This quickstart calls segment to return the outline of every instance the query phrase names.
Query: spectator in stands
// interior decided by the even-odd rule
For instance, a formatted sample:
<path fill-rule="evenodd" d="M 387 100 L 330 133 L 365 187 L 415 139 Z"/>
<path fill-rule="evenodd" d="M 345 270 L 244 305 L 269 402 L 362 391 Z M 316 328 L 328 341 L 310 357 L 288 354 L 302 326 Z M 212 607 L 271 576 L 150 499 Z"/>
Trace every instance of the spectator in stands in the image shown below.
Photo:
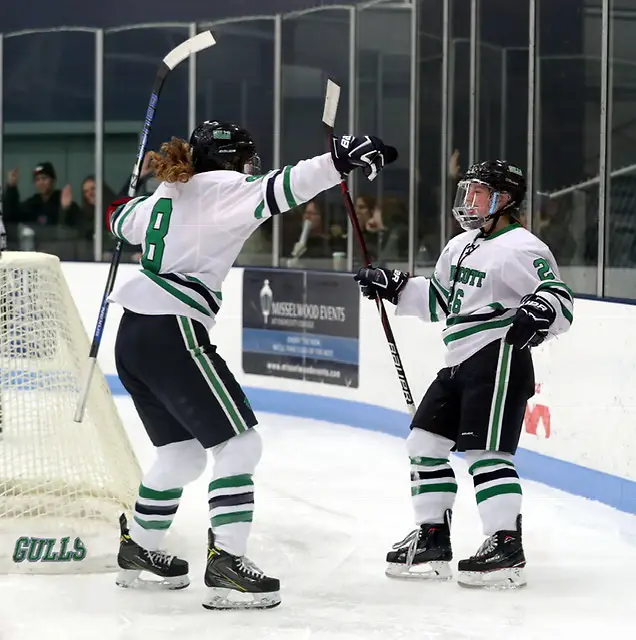
<path fill-rule="evenodd" d="M 136 190 L 136 196 L 148 196 L 152 195 L 159 185 L 160 181 L 156 177 L 152 168 L 151 163 L 150 150 L 145 153 L 140 172 Z M 141 246 L 132 247 L 132 255 L 131 252 L 131 247 L 124 244 L 124 259 L 129 259 L 133 262 L 139 262 L 142 255 Z M 119 191 L 118 198 L 127 197 L 132 173 L 131 174 Z"/>
<path fill-rule="evenodd" d="M 357 196 L 355 203 L 355 213 L 361 228 L 363 231 L 367 229 L 367 224 L 372 217 L 377 206 L 377 201 L 375 197 L 367 195 Z"/>
<path fill-rule="evenodd" d="M 569 206 L 560 206 L 559 202 L 542 193 L 536 192 L 535 197 L 536 220 L 533 220 L 533 232 L 547 244 L 559 264 L 568 265 L 572 263 L 577 250 L 577 243 L 572 234 L 571 228 L 572 210 Z"/>
<path fill-rule="evenodd" d="M 19 174 L 19 169 L 16 168 L 9 172 L 7 179 L 7 185 L 3 193 L 3 207 L 6 222 L 17 223 L 31 223 L 44 226 L 60 226 L 75 227 L 81 215 L 78 205 L 74 202 L 71 186 L 67 184 L 62 190 L 56 189 L 56 172 L 51 162 L 42 162 L 33 169 L 33 177 L 36 193 L 29 198 L 21 202 L 18 186 Z"/>
<path fill-rule="evenodd" d="M 324 258 L 330 256 L 329 235 L 325 232 L 324 227 L 323 215 L 316 200 L 311 200 L 305 204 L 302 220 L 304 225 L 305 221 L 309 221 L 311 225 L 309 229 L 309 233 L 304 243 L 302 241 L 303 232 L 301 227 L 300 233 L 292 251 L 291 257 L 295 258 L 303 256 L 306 258 Z"/>
<path fill-rule="evenodd" d="M 90 245 L 87 254 L 92 256 L 92 248 L 95 230 L 96 181 L 94 175 L 89 175 L 82 181 L 82 194 L 81 215 L 77 225 L 78 235 L 81 241 Z M 116 245 L 116 240 L 109 230 L 107 216 L 107 210 L 110 204 L 116 199 L 116 195 L 108 185 L 103 184 L 102 209 L 100 217 L 102 227 L 102 237 L 103 259 L 109 259 L 109 255 L 114 249 Z M 124 245 L 125 254 L 137 253 L 139 249 Z"/>
<path fill-rule="evenodd" d="M 307 255 L 315 257 L 325 257 L 329 255 L 329 238 L 324 229 L 324 221 L 322 213 L 316 199 L 306 203 L 304 208 L 303 221 L 309 221 L 311 225 L 307 243 Z"/>
<path fill-rule="evenodd" d="M 355 212 L 370 258 L 372 262 L 376 261 L 379 253 L 377 229 L 372 219 L 377 208 L 377 199 L 369 195 L 361 195 L 356 198 L 355 203 Z M 354 235 L 354 266 L 361 264 L 362 256 L 357 240 Z"/>
<path fill-rule="evenodd" d="M 369 234 L 377 234 L 378 262 L 383 265 L 387 261 L 407 260 L 408 256 L 409 240 L 409 229 L 408 210 L 405 204 L 396 198 L 387 198 L 382 201 L 381 206 L 376 207 L 371 218 L 367 222 L 366 228 Z"/>
<path fill-rule="evenodd" d="M 96 181 L 93 175 L 86 176 L 82 183 L 82 196 L 81 215 L 78 224 L 79 237 L 83 239 L 92 241 L 95 233 L 95 225 Z M 106 214 L 108 207 L 116 198 L 116 194 L 105 184 L 103 185 L 102 208 L 100 216 L 102 223 L 102 231 L 104 242 L 104 249 L 108 243 L 114 246 L 115 242 L 110 242 L 110 234 L 107 227 Z"/>

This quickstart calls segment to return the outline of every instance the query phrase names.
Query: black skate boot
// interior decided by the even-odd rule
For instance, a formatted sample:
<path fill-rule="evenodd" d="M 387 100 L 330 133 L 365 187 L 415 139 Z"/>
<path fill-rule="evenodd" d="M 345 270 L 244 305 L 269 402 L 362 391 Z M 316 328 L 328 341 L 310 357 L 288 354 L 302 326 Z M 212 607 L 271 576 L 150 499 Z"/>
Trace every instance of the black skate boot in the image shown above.
<path fill-rule="evenodd" d="M 458 582 L 462 587 L 518 588 L 525 586 L 526 582 L 523 570 L 526 564 L 522 543 L 521 523 L 522 515 L 517 516 L 517 530 L 504 530 L 496 532 L 485 541 L 475 555 L 458 563 Z"/>
<path fill-rule="evenodd" d="M 423 524 L 412 532 L 401 541 L 393 545 L 393 550 L 387 553 L 386 560 L 388 564 L 385 573 L 388 577 L 408 579 L 426 579 L 447 580 L 452 577 L 449 563 L 452 559 L 452 550 L 450 536 L 451 510 L 447 510 L 444 515 L 444 524 Z"/>
<path fill-rule="evenodd" d="M 269 577 L 244 557 L 234 556 L 216 547 L 213 531 L 209 528 L 208 535 L 208 550 L 207 563 L 204 578 L 205 584 L 209 589 L 202 607 L 209 609 L 267 609 L 275 607 L 281 603 L 279 579 Z"/>
<path fill-rule="evenodd" d="M 146 550 L 132 540 L 129 534 L 126 517 L 123 513 L 120 518 L 120 548 L 117 560 L 120 570 L 116 578 L 116 585 L 123 587 L 133 587 L 156 588 L 172 590 L 186 588 L 190 583 L 188 575 L 189 566 L 187 561 L 171 556 L 159 551 Z M 161 579 L 159 580 L 143 580 L 139 577 L 142 571 L 146 571 Z"/>

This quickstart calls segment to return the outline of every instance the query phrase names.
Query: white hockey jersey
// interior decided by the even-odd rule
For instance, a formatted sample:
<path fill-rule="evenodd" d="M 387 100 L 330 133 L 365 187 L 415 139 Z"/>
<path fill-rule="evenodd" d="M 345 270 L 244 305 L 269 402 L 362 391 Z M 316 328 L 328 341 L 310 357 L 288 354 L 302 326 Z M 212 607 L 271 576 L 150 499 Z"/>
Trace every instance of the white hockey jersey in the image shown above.
<path fill-rule="evenodd" d="M 186 316 L 202 322 L 209 330 L 213 326 L 222 301 L 222 284 L 245 242 L 261 223 L 271 216 L 290 210 L 339 183 L 341 177 L 335 168 L 330 154 L 328 153 L 260 176 L 249 176 L 233 171 L 214 171 L 197 174 L 186 183 L 161 183 L 152 196 L 135 198 L 115 211 L 111 219 L 111 230 L 116 237 L 131 244 L 143 246 L 141 269 L 130 278 L 115 287 L 108 300 L 135 312 L 152 315 L 171 314 Z"/>
<path fill-rule="evenodd" d="M 445 321 L 442 337 L 447 349 L 446 366 L 458 365 L 491 342 L 506 335 L 522 297 L 535 292 L 547 300 L 557 311 L 556 319 L 550 328 L 547 340 L 568 330 L 573 320 L 573 294 L 569 287 L 561 281 L 557 264 L 547 245 L 516 222 L 484 238 L 479 230 L 466 232 L 452 238 L 443 250 L 431 278 L 415 276 L 409 280 L 400 294 L 395 314 L 405 316 L 416 316 L 430 322 Z"/>

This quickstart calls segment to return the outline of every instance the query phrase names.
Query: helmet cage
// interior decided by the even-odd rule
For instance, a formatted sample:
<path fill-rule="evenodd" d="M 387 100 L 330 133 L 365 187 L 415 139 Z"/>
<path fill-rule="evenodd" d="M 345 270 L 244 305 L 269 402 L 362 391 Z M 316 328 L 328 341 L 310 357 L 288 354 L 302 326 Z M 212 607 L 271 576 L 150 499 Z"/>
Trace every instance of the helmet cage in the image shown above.
<path fill-rule="evenodd" d="M 489 221 L 504 211 L 498 209 L 501 195 L 506 192 L 494 190 L 490 184 L 478 179 L 474 178 L 470 179 L 459 181 L 452 211 L 454 216 L 462 228 L 467 231 L 483 228 Z M 478 195 L 470 187 L 474 185 L 482 185 L 489 193 L 485 216 L 483 210 L 484 205 L 477 202 Z"/>

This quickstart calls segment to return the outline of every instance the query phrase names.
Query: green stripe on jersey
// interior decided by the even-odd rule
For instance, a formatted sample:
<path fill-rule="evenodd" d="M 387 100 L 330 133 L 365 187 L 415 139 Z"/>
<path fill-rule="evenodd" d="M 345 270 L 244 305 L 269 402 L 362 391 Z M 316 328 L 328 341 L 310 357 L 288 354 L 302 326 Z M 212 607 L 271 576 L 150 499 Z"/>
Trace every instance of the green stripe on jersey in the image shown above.
<path fill-rule="evenodd" d="M 480 323 L 468 328 L 457 331 L 448 335 L 443 338 L 444 344 L 448 345 L 450 343 L 463 338 L 485 331 L 503 328 L 512 324 L 513 320 L 513 315 L 510 318 L 487 322 Z"/>
<path fill-rule="evenodd" d="M 495 308 L 491 311 L 478 311 L 471 315 L 457 315 L 449 317 L 446 321 L 446 326 L 448 327 L 460 324 L 474 323 L 478 322 L 483 323 L 494 319 L 500 317 L 510 310 L 504 308 L 500 304 L 500 308 Z"/>
<path fill-rule="evenodd" d="M 295 207 L 299 205 L 298 204 L 294 197 L 293 192 L 291 186 L 291 177 L 292 165 L 285 167 L 284 171 L 283 182 L 283 187 L 287 203 L 287 204 L 290 209 Z"/>
<path fill-rule="evenodd" d="M 191 282 L 196 283 L 202 286 L 215 296 L 220 304 L 222 301 L 222 295 L 221 291 L 216 291 L 212 289 L 207 285 L 199 279 L 193 276 L 188 275 L 184 275 L 185 279 Z"/>
<path fill-rule="evenodd" d="M 540 285 L 535 289 L 535 293 L 543 292 L 552 294 L 552 296 L 558 300 L 561 307 L 561 312 L 566 320 L 572 325 L 574 318 L 571 312 L 563 303 L 563 296 L 558 294 L 564 294 L 571 303 L 574 304 L 574 300 L 572 298 L 572 293 L 570 289 L 567 285 L 562 285 L 558 282 L 552 287 L 549 286 L 551 282 L 547 282 Z"/>
<path fill-rule="evenodd" d="M 430 319 L 433 323 L 439 321 L 437 310 L 438 303 L 437 298 L 435 292 L 434 286 L 431 281 L 429 284 L 429 296 L 428 294 L 429 310 Z"/>
<path fill-rule="evenodd" d="M 559 301 L 561 309 L 562 314 L 568 322 L 570 324 L 572 324 L 573 320 L 573 316 L 570 312 L 564 305 L 561 301 Z"/>
<path fill-rule="evenodd" d="M 192 308 L 207 316 L 213 316 L 212 312 L 206 308 L 190 296 L 186 294 L 162 278 L 158 275 L 153 273 L 146 269 L 142 269 L 141 272 L 163 289 L 183 303 Z"/>
<path fill-rule="evenodd" d="M 123 235 L 122 229 L 124 222 L 136 207 L 143 201 L 149 197 L 147 196 L 140 196 L 140 197 L 126 204 L 116 219 L 115 223 L 112 227 L 113 234 L 120 239 L 126 242 L 129 242 Z"/>
<path fill-rule="evenodd" d="M 542 290 L 548 290 L 551 288 L 557 288 L 567 293 L 573 301 L 574 295 L 573 291 L 564 283 L 560 281 L 554 280 L 550 280 L 539 284 L 535 290 L 535 294 Z"/>
<path fill-rule="evenodd" d="M 434 273 L 431 277 L 431 281 L 442 295 L 442 297 L 446 299 L 447 302 L 448 300 L 450 291 L 443 287 L 439 281 L 435 276 L 435 274 Z"/>

